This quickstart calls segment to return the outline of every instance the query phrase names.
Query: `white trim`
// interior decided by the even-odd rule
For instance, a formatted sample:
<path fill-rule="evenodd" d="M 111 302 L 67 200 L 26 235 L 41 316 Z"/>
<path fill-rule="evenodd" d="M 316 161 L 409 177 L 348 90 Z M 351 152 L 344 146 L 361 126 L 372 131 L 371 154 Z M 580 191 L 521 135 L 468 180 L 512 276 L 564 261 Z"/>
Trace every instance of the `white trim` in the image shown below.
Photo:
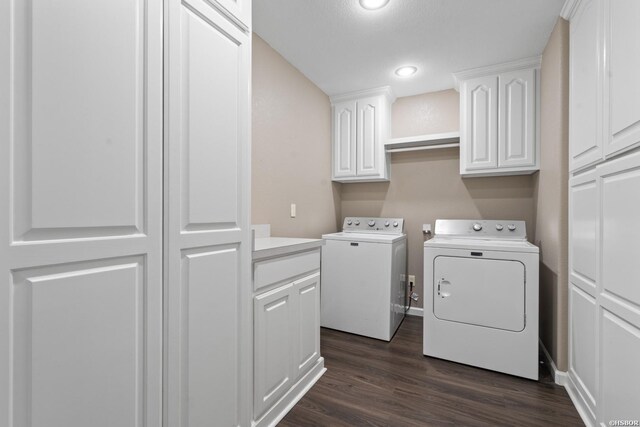
<path fill-rule="evenodd" d="M 542 55 L 537 55 L 539 56 L 530 57 L 508 62 L 493 65 L 484 67 L 480 67 L 461 71 L 453 74 L 455 86 L 455 90 L 459 91 L 460 82 L 466 80 L 473 78 L 495 75 L 502 73 L 528 69 L 539 69 L 541 65 Z"/>
<path fill-rule="evenodd" d="M 560 12 L 560 17 L 561 17 L 566 20 L 571 20 L 575 14 L 581 1 L 582 0 L 566 0 Z"/>
<path fill-rule="evenodd" d="M 275 427 L 284 417 L 300 400 L 322 376 L 327 370 L 324 366 L 324 358 L 320 357 L 313 367 L 281 398 L 259 419 L 251 422 L 252 427 Z"/>
<path fill-rule="evenodd" d="M 394 148 L 386 149 L 386 153 L 393 153 L 413 151 L 431 150 L 435 149 L 454 148 L 459 148 L 461 144 L 457 143 L 453 143 L 449 144 L 438 144 L 418 146 L 411 147 L 405 148 Z"/>
<path fill-rule="evenodd" d="M 205 0 L 207 4 L 208 4 L 228 20 L 240 30 L 246 34 L 250 34 L 251 32 L 250 28 L 243 22 L 231 12 L 225 8 L 222 4 L 215 0 Z"/>
<path fill-rule="evenodd" d="M 343 94 L 336 95 L 330 96 L 330 101 L 332 105 L 340 102 L 357 99 L 363 97 L 383 95 L 387 97 L 388 101 L 391 103 L 395 102 L 396 98 L 392 91 L 390 86 L 381 87 L 370 89 L 351 92 Z"/>
<path fill-rule="evenodd" d="M 411 316 L 424 317 L 424 309 L 420 307 L 410 307 L 407 313 L 407 315 Z"/>
<path fill-rule="evenodd" d="M 567 380 L 565 386 L 566 391 L 575 407 L 582 420 L 587 427 L 595 427 L 596 424 L 595 421 L 591 416 L 591 412 L 586 403 L 582 399 L 573 382 L 571 376 L 567 376 Z"/>
<path fill-rule="evenodd" d="M 554 362 L 543 343 L 540 339 L 539 341 L 539 345 L 546 363 L 551 369 L 551 373 L 554 378 L 554 382 L 559 385 L 564 387 L 579 415 L 587 427 L 595 427 L 595 422 L 591 415 L 592 414 L 588 406 L 581 396 L 574 384 L 572 379 L 568 372 L 558 370 Z"/>
<path fill-rule="evenodd" d="M 547 350 L 545 346 L 541 340 L 539 340 L 539 345 L 542 351 L 544 358 L 545 363 L 550 369 L 551 374 L 553 377 L 556 384 L 566 387 L 568 380 L 568 373 L 565 371 L 559 371 L 554 361 Z"/>
<path fill-rule="evenodd" d="M 446 148 L 452 146 L 459 146 L 460 136 L 460 131 L 443 133 L 420 135 L 398 138 L 389 139 L 385 144 L 385 149 L 387 152 L 412 151 L 407 149 L 419 149 L 442 148 Z"/>

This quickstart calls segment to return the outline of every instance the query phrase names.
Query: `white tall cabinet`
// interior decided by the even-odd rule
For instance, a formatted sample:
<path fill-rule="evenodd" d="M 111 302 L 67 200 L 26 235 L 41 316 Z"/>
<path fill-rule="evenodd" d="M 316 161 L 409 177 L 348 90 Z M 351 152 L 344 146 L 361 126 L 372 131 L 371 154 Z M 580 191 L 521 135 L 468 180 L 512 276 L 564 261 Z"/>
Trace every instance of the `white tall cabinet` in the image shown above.
<path fill-rule="evenodd" d="M 166 333 L 166 419 L 169 427 L 214 425 L 227 426 L 248 425 L 250 421 L 251 359 L 251 250 L 249 213 L 250 153 L 249 149 L 250 61 L 250 34 L 248 26 L 241 21 L 244 15 L 233 17 L 223 8 L 228 2 L 217 3 L 203 0 L 167 0 L 165 67 L 166 158 L 165 183 L 166 222 L 165 227 Z M 243 0 L 239 5 L 244 11 L 250 4 Z"/>
<path fill-rule="evenodd" d="M 160 426 L 162 414 L 162 95 L 162 2 L 137 0 L 83 1 L 14 0 L 0 2 L 0 335 L 0 426 Z"/>
<path fill-rule="evenodd" d="M 0 426 L 249 426 L 251 421 L 251 258 L 249 218 L 249 165 L 250 0 L 80 1 L 13 0 L 0 3 L 0 273 Z"/>
<path fill-rule="evenodd" d="M 640 112 L 640 26 L 640 3 L 635 0 L 584 0 L 567 2 L 564 12 L 571 22 L 570 75 L 570 121 L 569 246 L 570 255 L 569 320 L 569 392 L 588 425 L 608 425 L 611 420 L 637 420 L 640 403 L 640 272 L 640 232 L 636 226 L 640 214 Z"/>

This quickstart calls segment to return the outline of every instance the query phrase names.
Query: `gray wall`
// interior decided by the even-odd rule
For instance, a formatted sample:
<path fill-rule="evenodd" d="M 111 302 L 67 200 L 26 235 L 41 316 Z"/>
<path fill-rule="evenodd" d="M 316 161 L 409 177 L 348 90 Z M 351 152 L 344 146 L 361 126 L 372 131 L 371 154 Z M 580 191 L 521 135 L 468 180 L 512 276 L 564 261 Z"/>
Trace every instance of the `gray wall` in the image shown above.
<path fill-rule="evenodd" d="M 324 233 L 335 232 L 341 226 L 340 211 L 340 184 L 331 182 L 331 110 L 329 98 L 316 86 L 258 36 L 253 34 L 252 69 L 252 224 L 270 223 L 273 236 L 302 237 L 318 238 Z M 296 218 L 290 218 L 290 204 L 295 202 L 297 209 Z"/>
<path fill-rule="evenodd" d="M 543 343 L 560 370 L 566 371 L 568 364 L 568 328 L 567 324 L 568 308 L 567 298 L 568 288 L 568 113 L 569 91 L 569 21 L 559 18 L 543 53 L 541 73 L 541 170 L 535 177 L 536 227 L 535 242 L 540 248 L 540 335 Z"/>

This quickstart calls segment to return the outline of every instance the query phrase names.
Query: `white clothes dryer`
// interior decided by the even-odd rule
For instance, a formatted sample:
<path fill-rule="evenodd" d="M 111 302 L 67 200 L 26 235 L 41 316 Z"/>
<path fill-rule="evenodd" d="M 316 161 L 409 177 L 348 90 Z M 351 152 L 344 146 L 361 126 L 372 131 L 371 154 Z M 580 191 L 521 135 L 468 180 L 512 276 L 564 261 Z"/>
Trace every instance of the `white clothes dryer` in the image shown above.
<path fill-rule="evenodd" d="M 539 248 L 527 241 L 525 221 L 510 221 L 436 220 L 435 236 L 424 243 L 424 264 L 425 292 L 423 354 L 531 379 L 538 380 L 538 312 Z"/>

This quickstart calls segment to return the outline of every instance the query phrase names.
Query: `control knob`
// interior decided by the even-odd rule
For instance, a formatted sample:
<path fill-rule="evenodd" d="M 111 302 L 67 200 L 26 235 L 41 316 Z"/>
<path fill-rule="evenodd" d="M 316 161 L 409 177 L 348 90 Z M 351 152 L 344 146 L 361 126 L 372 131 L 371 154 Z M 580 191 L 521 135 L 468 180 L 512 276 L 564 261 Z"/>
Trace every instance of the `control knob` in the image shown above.
<path fill-rule="evenodd" d="M 516 230 L 516 226 L 513 224 L 509 224 L 507 227 L 509 231 L 514 231 Z"/>
<path fill-rule="evenodd" d="M 385 227 L 389 227 L 390 223 L 389 221 L 385 221 L 385 224 L 384 222 Z"/>
<path fill-rule="evenodd" d="M 502 224 L 496 224 L 496 230 L 501 231 L 502 231 L 504 227 L 503 226 Z"/>
<path fill-rule="evenodd" d="M 346 221 L 347 225 L 352 225 L 352 221 L 353 220 L 349 219 Z"/>
<path fill-rule="evenodd" d="M 475 223 L 473 226 L 473 230 L 478 231 L 482 230 L 482 225 L 479 223 Z"/>
<path fill-rule="evenodd" d="M 355 223 L 353 223 L 357 226 L 360 225 L 360 221 L 359 220 L 355 220 Z"/>
<path fill-rule="evenodd" d="M 369 227 L 374 227 L 376 222 L 374 221 L 376 220 L 370 220 L 368 223 Z"/>
<path fill-rule="evenodd" d="M 394 227 L 398 227 L 398 225 L 399 225 L 397 221 L 394 221 L 393 225 Z"/>

